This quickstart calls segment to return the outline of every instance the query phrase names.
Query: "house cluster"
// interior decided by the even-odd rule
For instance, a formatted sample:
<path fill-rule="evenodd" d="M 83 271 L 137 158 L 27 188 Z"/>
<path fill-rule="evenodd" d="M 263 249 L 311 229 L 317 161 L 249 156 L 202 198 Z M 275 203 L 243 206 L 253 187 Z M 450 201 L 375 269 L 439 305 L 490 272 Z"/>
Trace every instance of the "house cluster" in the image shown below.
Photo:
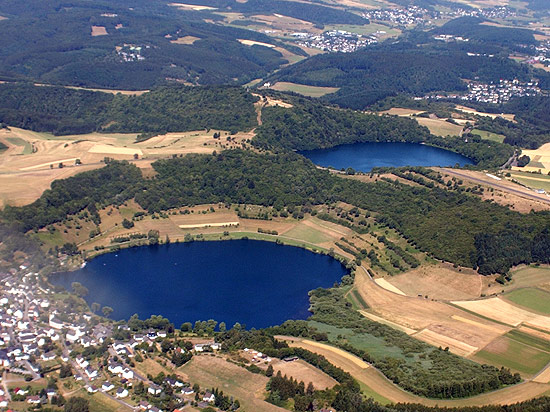
<path fill-rule="evenodd" d="M 370 10 L 364 13 L 362 16 L 372 21 L 388 23 L 393 26 L 408 26 L 429 23 L 430 25 L 432 19 L 436 18 L 440 13 L 430 11 L 424 8 L 416 6 L 410 6 L 405 8 L 394 8 Z"/>
<path fill-rule="evenodd" d="M 123 62 L 129 62 L 142 61 L 146 58 L 141 54 L 144 47 L 147 49 L 151 47 L 149 45 L 143 46 L 127 44 L 122 45 L 124 46 L 115 46 L 116 53 Z"/>
<path fill-rule="evenodd" d="M 517 79 L 511 80 L 501 80 L 496 83 L 469 82 L 468 87 L 468 92 L 464 94 L 438 94 L 425 96 L 424 99 L 433 99 L 437 100 L 446 99 L 454 99 L 458 100 L 498 104 L 504 103 L 515 97 L 537 96 L 542 94 L 541 90 L 538 86 L 538 82 L 534 81 L 526 82 L 522 82 Z"/>
<path fill-rule="evenodd" d="M 333 52 L 343 52 L 347 53 L 352 52 L 364 47 L 378 42 L 377 36 L 386 33 L 381 31 L 371 35 L 363 35 L 352 33 L 342 30 L 333 30 L 329 31 L 326 31 L 320 34 L 312 34 L 304 32 L 300 32 L 292 33 L 292 36 L 297 39 L 297 43 L 304 47 L 320 49 L 324 51 Z"/>
<path fill-rule="evenodd" d="M 541 64 L 547 67 L 550 67 L 550 40 L 542 41 L 537 45 L 530 46 L 530 56 L 522 62 L 529 64 Z"/>
<path fill-rule="evenodd" d="M 261 352 L 252 349 L 246 348 L 245 347 L 244 352 L 245 352 L 251 355 L 252 355 L 252 362 L 256 363 L 261 362 L 271 362 L 272 358 Z"/>
<path fill-rule="evenodd" d="M 433 38 L 438 41 L 442 41 L 447 43 L 452 42 L 469 42 L 469 39 L 462 36 L 457 36 L 449 34 L 442 34 L 438 35 L 435 35 Z"/>
<path fill-rule="evenodd" d="M 442 18 L 450 18 L 452 19 L 462 17 L 476 17 L 490 19 L 505 19 L 515 17 L 517 17 L 517 12 L 513 9 L 509 7 L 505 6 L 495 6 L 497 7 L 479 9 L 473 8 L 466 9 L 462 8 L 456 8 L 448 12 L 440 14 Z"/>

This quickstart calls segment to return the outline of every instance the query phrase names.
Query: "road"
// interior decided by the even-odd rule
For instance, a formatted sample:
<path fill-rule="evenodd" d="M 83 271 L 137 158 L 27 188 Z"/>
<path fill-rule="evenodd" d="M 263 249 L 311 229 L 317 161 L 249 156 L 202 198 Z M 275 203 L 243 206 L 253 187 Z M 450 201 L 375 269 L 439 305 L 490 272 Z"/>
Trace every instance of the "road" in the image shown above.
<path fill-rule="evenodd" d="M 474 177 L 468 174 L 462 173 L 453 169 L 446 169 L 441 169 L 447 174 L 478 183 L 496 188 L 503 191 L 515 194 L 519 196 L 533 200 L 539 201 L 543 203 L 550 204 L 550 199 L 545 197 L 524 191 L 516 189 L 510 187 L 505 185 L 499 184 L 496 179 L 494 183 L 483 179 Z"/>

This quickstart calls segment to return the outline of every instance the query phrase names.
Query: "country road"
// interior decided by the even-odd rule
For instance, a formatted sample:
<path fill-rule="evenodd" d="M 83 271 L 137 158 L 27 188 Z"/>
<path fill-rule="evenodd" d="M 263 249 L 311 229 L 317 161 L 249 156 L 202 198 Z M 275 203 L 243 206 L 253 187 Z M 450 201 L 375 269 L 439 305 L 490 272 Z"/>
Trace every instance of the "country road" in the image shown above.
<path fill-rule="evenodd" d="M 527 198 L 545 203 L 550 204 L 550 198 L 532 193 L 528 193 L 526 188 L 525 191 L 512 188 L 505 185 L 499 184 L 496 179 L 494 183 L 490 181 L 479 178 L 477 178 L 467 174 L 459 172 L 453 169 L 444 168 L 443 171 L 448 174 L 478 183 L 489 186 L 497 188 L 503 191 L 515 194 L 519 196 Z"/>

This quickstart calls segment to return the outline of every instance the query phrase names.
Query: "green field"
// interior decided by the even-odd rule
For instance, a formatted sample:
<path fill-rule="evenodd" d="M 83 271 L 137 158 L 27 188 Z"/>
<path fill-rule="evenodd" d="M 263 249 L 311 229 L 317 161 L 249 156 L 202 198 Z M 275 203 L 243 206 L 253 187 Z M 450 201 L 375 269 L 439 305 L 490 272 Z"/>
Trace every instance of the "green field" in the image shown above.
<path fill-rule="evenodd" d="M 480 135 L 482 139 L 494 141 L 501 143 L 504 141 L 505 136 L 503 135 L 477 129 L 473 129 L 471 134 L 475 134 Z"/>
<path fill-rule="evenodd" d="M 550 176 L 542 174 L 529 173 L 525 172 L 513 171 L 511 174 L 512 178 L 529 187 L 536 189 L 542 189 L 550 193 Z"/>
<path fill-rule="evenodd" d="M 24 147 L 22 155 L 23 154 L 31 154 L 32 152 L 32 148 L 31 144 L 24 140 L 20 138 L 16 137 L 9 137 L 5 139 L 10 143 L 16 146 Z"/>
<path fill-rule="evenodd" d="M 307 241 L 311 243 L 318 244 L 331 241 L 331 238 L 322 232 L 308 226 L 303 225 L 299 225 L 284 233 L 284 237 L 294 238 Z"/>
<path fill-rule="evenodd" d="M 517 289 L 505 295 L 505 298 L 514 303 L 535 311 L 544 314 L 550 315 L 550 293 L 534 288 L 527 288 L 523 289 Z"/>
<path fill-rule="evenodd" d="M 474 357 L 476 360 L 498 366 L 503 366 L 515 371 L 528 375 L 533 375 L 540 371 L 544 366 L 550 362 L 550 352 L 543 351 L 513 338 L 514 335 L 504 335 L 491 344 L 485 349 L 478 352 Z"/>
<path fill-rule="evenodd" d="M 286 91 L 297 93 L 305 96 L 312 97 L 319 97 L 323 96 L 327 94 L 333 93 L 339 90 L 339 88 L 329 87 L 321 87 L 304 85 L 295 83 L 283 82 L 278 82 L 271 87 L 273 90 Z"/>

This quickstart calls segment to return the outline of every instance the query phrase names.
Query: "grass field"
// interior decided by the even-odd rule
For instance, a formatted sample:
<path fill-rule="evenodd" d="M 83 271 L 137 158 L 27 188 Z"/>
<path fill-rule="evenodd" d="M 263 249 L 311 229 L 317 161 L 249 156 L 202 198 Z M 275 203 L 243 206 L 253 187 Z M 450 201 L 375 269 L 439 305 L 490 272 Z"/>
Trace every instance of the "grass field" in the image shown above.
<path fill-rule="evenodd" d="M 327 87 L 321 87 L 304 85 L 295 83 L 283 82 L 276 82 L 271 88 L 275 90 L 282 91 L 288 91 L 297 93 L 305 96 L 312 97 L 319 97 L 323 96 L 327 94 L 333 93 L 339 90 L 339 88 Z"/>
<path fill-rule="evenodd" d="M 449 136 L 459 136 L 462 131 L 462 126 L 453 124 L 448 122 L 444 119 L 434 119 L 428 118 L 418 117 L 414 119 L 416 119 L 420 125 L 427 127 L 430 131 L 433 134 L 444 137 Z"/>
<path fill-rule="evenodd" d="M 21 154 L 25 155 L 33 153 L 32 152 L 32 148 L 31 144 L 27 141 L 21 138 L 17 137 L 7 137 L 6 140 L 10 143 L 16 146 L 23 147 L 23 150 Z"/>
<path fill-rule="evenodd" d="M 533 375 L 540 371 L 546 364 L 550 362 L 550 352 L 543 351 L 514 339 L 507 335 L 497 339 L 475 355 L 474 359 L 499 366 L 504 366 L 526 375 Z"/>
<path fill-rule="evenodd" d="M 534 288 L 526 288 L 524 289 L 517 289 L 505 295 L 506 299 L 514 303 L 537 312 L 550 315 L 550 293 Z"/>
<path fill-rule="evenodd" d="M 480 135 L 482 139 L 494 141 L 501 143 L 504 141 L 505 136 L 503 135 L 477 129 L 473 129 L 471 134 L 475 134 Z"/>
<path fill-rule="evenodd" d="M 540 174 L 530 173 L 518 171 L 511 171 L 511 177 L 521 183 L 529 187 L 536 189 L 542 189 L 546 191 L 546 192 L 550 192 L 550 177 L 546 174 Z"/>

